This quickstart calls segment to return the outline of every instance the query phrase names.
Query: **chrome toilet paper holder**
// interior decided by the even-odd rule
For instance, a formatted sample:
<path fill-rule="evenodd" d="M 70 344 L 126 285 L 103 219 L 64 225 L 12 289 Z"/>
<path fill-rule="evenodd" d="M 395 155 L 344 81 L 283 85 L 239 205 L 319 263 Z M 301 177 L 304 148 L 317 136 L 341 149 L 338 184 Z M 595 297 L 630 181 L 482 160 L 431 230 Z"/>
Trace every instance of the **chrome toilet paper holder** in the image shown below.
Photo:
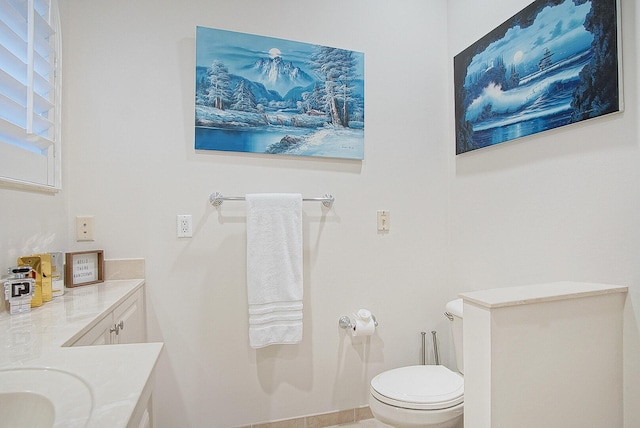
<path fill-rule="evenodd" d="M 348 329 L 353 330 L 356 324 L 352 322 L 350 317 L 346 315 L 339 317 L 339 327 L 346 330 Z M 376 327 L 378 327 L 378 323 L 376 318 L 375 315 L 371 314 L 371 319 L 373 320 L 375 328 Z"/>

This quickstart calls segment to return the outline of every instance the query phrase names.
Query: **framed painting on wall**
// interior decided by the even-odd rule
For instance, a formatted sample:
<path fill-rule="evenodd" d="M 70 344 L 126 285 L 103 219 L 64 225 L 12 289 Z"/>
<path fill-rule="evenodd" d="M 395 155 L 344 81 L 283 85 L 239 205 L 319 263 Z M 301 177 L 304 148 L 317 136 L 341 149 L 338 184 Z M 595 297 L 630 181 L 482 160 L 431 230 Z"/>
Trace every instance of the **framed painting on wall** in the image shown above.
<path fill-rule="evenodd" d="M 454 70 L 456 155 L 622 110 L 622 85 L 619 49 L 619 8 L 617 0 L 537 0 L 454 57 Z"/>
<path fill-rule="evenodd" d="M 340 158 L 362 160 L 364 155 L 364 54 L 354 51 L 204 27 L 197 27 L 196 41 L 195 100 L 195 149 Z"/>

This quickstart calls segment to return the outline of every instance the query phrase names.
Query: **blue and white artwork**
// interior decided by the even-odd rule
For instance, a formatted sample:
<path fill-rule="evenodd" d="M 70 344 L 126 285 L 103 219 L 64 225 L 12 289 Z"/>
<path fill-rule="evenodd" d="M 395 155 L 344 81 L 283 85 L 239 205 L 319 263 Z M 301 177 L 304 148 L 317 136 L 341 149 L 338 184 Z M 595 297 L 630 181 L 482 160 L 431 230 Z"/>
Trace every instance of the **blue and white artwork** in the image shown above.
<path fill-rule="evenodd" d="M 621 110 L 621 84 L 618 67 L 618 21 L 616 0 L 537 0 L 455 57 L 454 62 L 456 155 Z"/>
<path fill-rule="evenodd" d="M 354 51 L 249 34 L 197 26 L 196 45 L 195 143 L 196 150 L 212 150 L 325 157 L 362 160 L 364 156 L 364 54 Z"/>

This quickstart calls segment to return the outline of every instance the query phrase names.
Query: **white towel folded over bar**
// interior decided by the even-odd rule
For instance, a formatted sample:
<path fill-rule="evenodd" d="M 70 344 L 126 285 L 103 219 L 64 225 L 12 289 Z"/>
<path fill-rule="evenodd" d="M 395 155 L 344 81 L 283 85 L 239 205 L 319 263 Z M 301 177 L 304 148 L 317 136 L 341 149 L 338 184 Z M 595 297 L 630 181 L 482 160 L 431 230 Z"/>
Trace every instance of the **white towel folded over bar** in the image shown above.
<path fill-rule="evenodd" d="M 278 344 L 294 344 L 302 341 L 303 260 L 302 253 L 302 196 L 298 194 L 247 194 L 246 198 L 247 220 L 247 283 L 249 314 L 249 337 L 251 347 L 258 348 Z"/>

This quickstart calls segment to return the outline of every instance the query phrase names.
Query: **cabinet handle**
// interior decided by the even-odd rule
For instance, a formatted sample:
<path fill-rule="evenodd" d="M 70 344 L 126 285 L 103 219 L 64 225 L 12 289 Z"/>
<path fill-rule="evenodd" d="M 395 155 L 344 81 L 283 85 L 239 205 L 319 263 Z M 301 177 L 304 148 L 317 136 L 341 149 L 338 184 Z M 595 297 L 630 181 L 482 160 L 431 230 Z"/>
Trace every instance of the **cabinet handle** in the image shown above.
<path fill-rule="evenodd" d="M 124 323 L 122 319 L 118 324 L 114 324 L 114 327 L 110 328 L 110 333 L 114 333 L 114 331 L 116 335 L 119 335 L 119 331 L 124 329 Z"/>

